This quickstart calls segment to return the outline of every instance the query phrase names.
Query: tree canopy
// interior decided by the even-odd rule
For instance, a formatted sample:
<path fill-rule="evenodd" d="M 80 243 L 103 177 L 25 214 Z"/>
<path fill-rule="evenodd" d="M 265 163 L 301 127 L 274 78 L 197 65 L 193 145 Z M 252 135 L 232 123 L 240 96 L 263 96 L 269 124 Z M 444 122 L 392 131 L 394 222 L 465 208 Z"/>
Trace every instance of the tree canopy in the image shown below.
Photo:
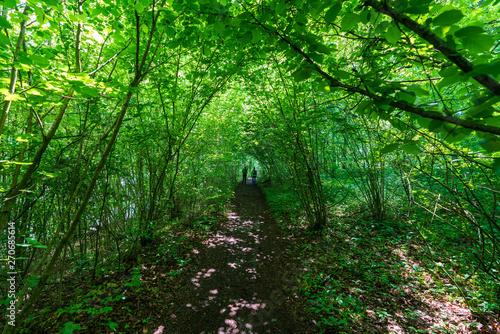
<path fill-rule="evenodd" d="M 25 321 L 49 282 L 56 280 L 56 271 L 78 261 L 94 260 L 93 276 L 99 275 L 99 259 L 112 253 L 119 269 L 125 256 L 133 256 L 139 247 L 151 243 L 156 232 L 172 224 L 192 227 L 198 217 L 222 214 L 243 166 L 258 166 L 261 180 L 280 185 L 280 194 L 268 194 L 277 206 L 293 205 L 282 215 L 301 217 L 310 231 L 320 231 L 331 223 L 333 212 L 365 210 L 374 221 L 399 218 L 415 225 L 435 255 L 442 250 L 441 239 L 465 240 L 462 265 L 491 279 L 499 280 L 500 225 L 497 199 L 500 168 L 500 8 L 498 0 L 460 1 L 401 0 L 381 1 L 274 0 L 270 1 L 236 0 L 2 0 L 0 22 L 0 84 L 1 102 L 0 129 L 0 222 L 5 258 L 9 259 L 8 236 L 14 235 L 19 288 L 16 297 L 17 322 Z M 5 326 L 4 333 L 14 332 L 14 326 Z"/>

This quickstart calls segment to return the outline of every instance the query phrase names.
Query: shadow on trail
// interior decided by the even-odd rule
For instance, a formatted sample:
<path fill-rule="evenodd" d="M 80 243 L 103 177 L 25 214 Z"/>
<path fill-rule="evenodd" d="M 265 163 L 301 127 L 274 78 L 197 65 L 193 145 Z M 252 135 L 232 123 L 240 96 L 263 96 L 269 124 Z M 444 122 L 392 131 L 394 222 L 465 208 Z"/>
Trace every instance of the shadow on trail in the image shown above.
<path fill-rule="evenodd" d="M 240 184 L 235 190 L 235 197 L 232 211 L 228 215 L 227 223 L 220 230 L 204 243 L 204 248 L 199 250 L 198 263 L 176 298 L 176 311 L 171 314 L 165 329 L 165 333 L 303 333 L 314 332 L 314 324 L 308 323 L 306 314 L 301 314 L 300 308 L 296 307 L 299 302 L 293 293 L 298 289 L 295 276 L 302 270 L 289 257 L 288 242 L 278 232 L 274 221 L 268 213 L 268 208 L 263 196 L 256 186 Z"/>

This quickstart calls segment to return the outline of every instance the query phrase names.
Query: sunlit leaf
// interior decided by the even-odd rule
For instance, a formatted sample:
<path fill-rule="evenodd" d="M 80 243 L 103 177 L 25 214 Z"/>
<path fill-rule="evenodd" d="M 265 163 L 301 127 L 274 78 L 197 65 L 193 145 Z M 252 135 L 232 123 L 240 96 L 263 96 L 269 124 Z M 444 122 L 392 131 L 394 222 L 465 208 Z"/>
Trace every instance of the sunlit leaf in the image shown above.
<path fill-rule="evenodd" d="M 446 11 L 437 16 L 432 22 L 436 25 L 439 26 L 449 26 L 453 24 L 458 23 L 463 17 L 464 16 L 461 10 L 455 9 L 447 11 Z"/>
<path fill-rule="evenodd" d="M 0 16 L 0 27 L 8 29 L 11 29 L 12 27 L 12 26 L 7 19 L 2 16 Z"/>
<path fill-rule="evenodd" d="M 400 39 L 402 35 L 400 30 L 396 23 L 394 23 L 394 22 L 390 24 L 385 35 L 386 40 L 390 43 L 392 44 L 396 44 L 399 39 Z"/>
<path fill-rule="evenodd" d="M 420 147 L 415 143 L 408 143 L 401 146 L 401 148 L 408 154 L 415 155 L 419 155 L 417 154 L 421 153 Z"/>

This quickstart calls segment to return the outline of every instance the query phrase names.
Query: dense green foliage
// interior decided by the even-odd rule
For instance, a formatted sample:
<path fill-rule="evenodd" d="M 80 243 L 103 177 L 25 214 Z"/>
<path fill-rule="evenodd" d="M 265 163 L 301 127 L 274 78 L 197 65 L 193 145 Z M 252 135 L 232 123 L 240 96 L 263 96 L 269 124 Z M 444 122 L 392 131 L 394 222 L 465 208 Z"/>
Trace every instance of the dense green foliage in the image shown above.
<path fill-rule="evenodd" d="M 204 222 L 222 214 L 243 166 L 259 167 L 259 180 L 273 185 L 266 193 L 276 216 L 298 229 L 332 235 L 350 221 L 338 218 L 362 215 L 360 238 L 373 229 L 389 240 L 403 239 L 410 231 L 417 234 L 428 263 L 439 263 L 455 284 L 472 279 L 484 292 L 472 296 L 464 290 L 461 296 L 476 308 L 497 313 L 500 273 L 500 225 L 497 199 L 500 164 L 500 64 L 500 1 L 431 1 L 427 0 L 363 1 L 289 1 L 163 0 L 35 1 L 3 0 L 0 4 L 0 86 L 2 112 L 0 116 L 0 221 L 2 256 L 7 261 L 9 228 L 15 230 L 18 324 L 25 322 L 48 284 L 61 284 L 69 273 L 80 270 L 90 271 L 93 280 L 137 257 L 137 253 L 170 228 L 203 230 Z M 324 321 L 321 326 L 337 325 L 361 305 L 348 300 L 349 307 Z M 3 306 L 10 300 L 2 287 Z M 13 326 L 5 326 L 4 333 L 14 332 Z"/>

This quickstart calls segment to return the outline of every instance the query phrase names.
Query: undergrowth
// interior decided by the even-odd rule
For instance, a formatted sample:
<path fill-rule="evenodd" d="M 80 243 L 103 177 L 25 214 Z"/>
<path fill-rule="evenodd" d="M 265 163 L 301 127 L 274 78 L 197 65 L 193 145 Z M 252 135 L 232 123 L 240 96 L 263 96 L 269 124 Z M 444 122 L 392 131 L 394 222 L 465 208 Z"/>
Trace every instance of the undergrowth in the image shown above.
<path fill-rule="evenodd" d="M 314 319 L 319 332 L 328 333 L 406 332 L 419 333 L 444 333 L 467 332 L 496 333 L 500 331 L 498 320 L 499 314 L 500 284 L 476 269 L 464 255 L 464 243 L 431 239 L 429 232 L 424 239 L 418 224 L 409 221 L 402 216 L 377 222 L 366 216 L 352 215 L 348 211 L 331 213 L 328 225 L 321 233 L 313 235 L 295 249 L 296 256 L 302 261 L 307 271 L 298 280 L 300 287 L 299 293 L 308 300 L 310 312 Z M 271 209 L 275 214 L 282 227 L 294 232 L 307 233 L 302 220 L 290 189 L 264 187 L 264 191 Z M 430 248 L 437 244 L 439 253 Z M 283 217 L 283 211 L 294 213 Z"/>

